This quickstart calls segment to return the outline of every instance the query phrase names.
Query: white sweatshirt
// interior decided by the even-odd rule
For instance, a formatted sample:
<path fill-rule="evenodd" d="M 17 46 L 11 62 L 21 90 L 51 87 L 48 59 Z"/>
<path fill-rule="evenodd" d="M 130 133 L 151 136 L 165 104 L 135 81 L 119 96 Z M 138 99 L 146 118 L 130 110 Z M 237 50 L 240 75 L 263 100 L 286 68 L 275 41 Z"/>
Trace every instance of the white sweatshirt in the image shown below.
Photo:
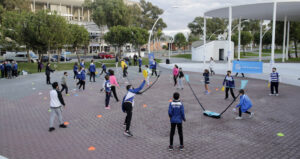
<path fill-rule="evenodd" d="M 62 105 L 59 100 L 58 95 L 56 90 L 51 90 L 50 93 L 50 107 L 55 108 L 62 106 Z"/>

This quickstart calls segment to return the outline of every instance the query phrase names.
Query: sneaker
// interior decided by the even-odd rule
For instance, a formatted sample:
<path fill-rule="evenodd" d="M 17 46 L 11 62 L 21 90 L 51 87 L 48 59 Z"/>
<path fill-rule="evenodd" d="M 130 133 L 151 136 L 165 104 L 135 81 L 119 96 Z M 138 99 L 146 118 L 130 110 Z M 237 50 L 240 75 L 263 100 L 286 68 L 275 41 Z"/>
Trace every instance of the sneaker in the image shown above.
<path fill-rule="evenodd" d="M 55 128 L 54 127 L 50 127 L 49 130 L 49 132 L 51 132 L 55 130 Z"/>
<path fill-rule="evenodd" d="M 277 94 L 274 95 L 279 96 L 278 92 Z"/>
<path fill-rule="evenodd" d="M 173 146 L 171 144 L 169 147 L 169 151 L 173 151 Z"/>
<path fill-rule="evenodd" d="M 108 107 L 105 107 L 106 110 L 110 110 L 110 106 L 106 106 Z"/>
<path fill-rule="evenodd" d="M 269 96 L 270 96 L 274 95 L 270 93 Z"/>
<path fill-rule="evenodd" d="M 62 124 L 58 126 L 61 128 L 67 128 L 67 125 Z"/>
<path fill-rule="evenodd" d="M 237 120 L 240 120 L 244 118 L 238 116 L 239 117 L 234 118 Z"/>
<path fill-rule="evenodd" d="M 133 136 L 130 131 L 126 130 L 128 131 L 126 131 L 123 133 L 125 136 L 132 137 Z"/>
<path fill-rule="evenodd" d="M 182 145 L 179 146 L 180 151 L 183 151 L 184 150 L 184 146 Z"/>
<path fill-rule="evenodd" d="M 252 118 L 254 114 L 255 113 L 250 112 L 252 113 L 249 115 L 249 118 Z"/>

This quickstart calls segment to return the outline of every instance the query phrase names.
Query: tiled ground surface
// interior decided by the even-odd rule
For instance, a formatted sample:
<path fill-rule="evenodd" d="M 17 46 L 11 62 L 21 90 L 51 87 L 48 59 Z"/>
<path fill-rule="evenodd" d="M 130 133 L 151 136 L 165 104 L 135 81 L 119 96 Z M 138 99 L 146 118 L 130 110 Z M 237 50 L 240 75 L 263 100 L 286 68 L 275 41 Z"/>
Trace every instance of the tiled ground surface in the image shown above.
<path fill-rule="evenodd" d="M 198 158 L 234 158 L 273 159 L 300 158 L 300 107 L 299 100 L 300 88 L 288 85 L 280 85 L 280 97 L 268 97 L 269 90 L 265 81 L 250 79 L 247 88 L 247 92 L 254 104 L 252 110 L 255 114 L 253 119 L 236 120 L 231 108 L 219 119 L 205 117 L 187 85 L 184 90 L 180 90 L 182 100 L 185 106 L 187 120 L 183 125 L 185 151 L 181 152 L 177 149 L 172 152 L 168 151 L 170 125 L 167 113 L 168 101 L 176 89 L 172 86 L 171 71 L 162 69 L 162 75 L 157 84 L 145 94 L 136 96 L 131 129 L 135 137 L 129 138 L 123 136 L 123 123 L 125 115 L 121 110 L 121 103 L 116 103 L 114 99 L 111 100 L 111 110 L 104 110 L 104 93 L 98 93 L 103 81 L 98 78 L 96 83 L 88 83 L 85 91 L 74 91 L 75 85 L 73 79 L 68 81 L 72 96 L 64 96 L 67 105 L 63 112 L 64 120 L 70 123 L 68 129 L 59 129 L 58 125 L 53 133 L 48 132 L 49 114 L 48 110 L 49 104 L 49 93 L 50 87 L 45 85 L 45 79 L 44 74 L 37 74 L 12 80 L 0 80 L 0 154 L 11 159 L 82 159 L 86 158 L 93 159 L 102 159 L 111 158 L 116 159 L 125 158 L 136 159 L 189 158 L 193 159 Z M 204 88 L 201 74 L 190 73 L 191 84 L 204 106 L 209 110 L 220 112 L 232 101 L 224 99 L 224 92 L 214 90 L 221 87 L 223 76 L 213 76 L 210 85 L 212 92 L 209 96 L 203 94 Z M 131 82 L 137 86 L 142 79 L 142 75 L 137 73 L 135 68 L 130 68 L 129 73 Z M 122 86 L 118 90 L 119 99 L 123 98 L 125 91 L 126 80 L 118 78 Z M 60 79 L 62 72 L 55 72 L 52 76 L 52 82 Z M 176 133 L 174 144 L 179 145 L 178 137 Z M 94 146 L 96 151 L 88 151 L 89 146 Z M 284 137 L 277 137 L 278 132 L 285 133 Z M 235 82 L 239 84 L 241 79 L 237 78 Z M 97 115 L 103 115 L 99 119 Z M 144 103 L 148 107 L 143 107 Z"/>

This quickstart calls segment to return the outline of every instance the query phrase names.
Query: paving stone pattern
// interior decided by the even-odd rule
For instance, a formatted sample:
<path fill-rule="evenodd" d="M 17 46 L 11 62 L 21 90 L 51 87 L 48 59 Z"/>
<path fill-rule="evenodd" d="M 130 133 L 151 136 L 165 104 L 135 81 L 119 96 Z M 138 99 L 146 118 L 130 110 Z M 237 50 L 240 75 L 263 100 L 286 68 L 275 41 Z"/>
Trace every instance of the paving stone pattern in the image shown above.
<path fill-rule="evenodd" d="M 63 95 L 67 106 L 63 109 L 63 119 L 69 123 L 67 130 L 58 128 L 58 122 L 56 118 L 56 131 L 49 133 L 48 130 L 50 113 L 48 112 L 49 106 L 49 94 L 50 86 L 45 84 L 45 74 L 35 74 L 11 80 L 0 80 L 0 155 L 13 159 L 99 159 L 165 159 L 169 158 L 204 159 L 220 158 L 229 159 L 247 158 L 252 159 L 300 159 L 300 108 L 299 100 L 300 88 L 288 85 L 280 85 L 280 97 L 268 96 L 269 92 L 266 81 L 250 79 L 246 90 L 254 105 L 251 111 L 255 113 L 254 118 L 248 119 L 246 113 L 243 120 L 234 120 L 237 114 L 233 113 L 231 107 L 219 120 L 203 116 L 201 109 L 186 83 L 184 90 L 177 90 L 173 86 L 171 70 L 161 69 L 162 74 L 158 82 L 144 94 L 136 96 L 131 129 L 134 136 L 130 138 L 123 136 L 123 124 L 125 116 L 121 109 L 121 102 L 116 102 L 114 98 L 111 99 L 111 110 L 104 110 L 104 102 L 105 94 L 99 91 L 102 86 L 103 77 L 97 79 L 96 83 L 87 82 L 86 91 L 78 91 L 75 86 L 75 82 L 71 78 L 74 74 L 69 72 L 68 84 L 70 89 L 70 96 Z M 184 72 L 190 76 L 191 85 L 206 109 L 220 113 L 232 100 L 224 100 L 224 92 L 215 90 L 221 87 L 223 76 L 212 76 L 210 85 L 211 95 L 204 95 L 203 76 L 200 74 Z M 174 138 L 175 150 L 171 152 L 168 151 L 170 127 L 170 122 L 167 113 L 170 99 L 175 91 L 179 92 L 184 105 L 187 120 L 183 125 L 185 150 L 181 152 L 177 147 L 179 143 L 177 132 Z M 129 81 L 137 88 L 143 78 L 142 74 L 137 72 L 137 68 L 131 67 L 129 71 Z M 121 85 L 117 90 L 120 100 L 125 94 L 125 86 L 129 83 L 127 79 L 122 79 L 119 74 L 117 78 Z M 55 72 L 52 76 L 52 81 L 60 81 L 63 72 Z M 237 88 L 239 87 L 241 78 L 236 78 Z M 284 133 L 284 137 L 277 137 L 278 132 Z M 96 147 L 94 151 L 87 150 L 92 146 Z M 156 79 L 152 77 L 152 82 Z M 236 94 L 239 89 L 235 89 Z M 148 107 L 143 107 L 144 103 Z M 102 114 L 101 118 L 97 117 Z"/>

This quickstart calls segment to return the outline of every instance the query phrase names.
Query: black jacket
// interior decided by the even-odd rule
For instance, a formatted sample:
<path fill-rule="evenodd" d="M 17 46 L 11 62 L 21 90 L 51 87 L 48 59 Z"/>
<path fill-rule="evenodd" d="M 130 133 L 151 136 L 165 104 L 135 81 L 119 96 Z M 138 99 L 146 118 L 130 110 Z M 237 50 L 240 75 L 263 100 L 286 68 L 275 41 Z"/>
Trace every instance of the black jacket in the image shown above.
<path fill-rule="evenodd" d="M 45 73 L 46 75 L 50 75 L 51 72 L 54 72 L 54 70 L 53 70 L 48 66 L 46 66 L 46 70 Z"/>
<path fill-rule="evenodd" d="M 57 91 L 58 98 L 60 102 L 64 107 L 65 105 L 64 100 L 60 91 L 57 90 Z"/>

